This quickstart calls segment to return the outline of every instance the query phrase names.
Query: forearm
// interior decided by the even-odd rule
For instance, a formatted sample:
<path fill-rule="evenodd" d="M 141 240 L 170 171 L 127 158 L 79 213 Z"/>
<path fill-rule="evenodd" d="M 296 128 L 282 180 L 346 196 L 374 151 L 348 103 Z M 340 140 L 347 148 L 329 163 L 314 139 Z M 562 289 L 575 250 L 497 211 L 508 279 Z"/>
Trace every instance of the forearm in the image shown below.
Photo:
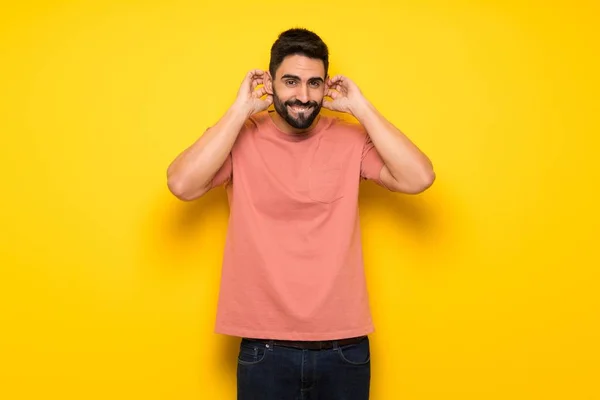
<path fill-rule="evenodd" d="M 365 128 L 377 150 L 394 180 L 404 187 L 421 187 L 430 185 L 434 178 L 433 166 L 429 159 L 407 136 L 381 115 L 371 103 L 365 99 L 353 109 L 352 113 Z"/>
<path fill-rule="evenodd" d="M 231 150 L 244 123 L 249 115 L 249 111 L 241 107 L 233 104 L 214 126 L 209 129 L 194 143 L 179 155 L 169 166 L 167 172 L 167 184 L 172 193 L 181 198 L 193 198 L 201 196 L 209 187 L 212 179 L 225 161 Z"/>

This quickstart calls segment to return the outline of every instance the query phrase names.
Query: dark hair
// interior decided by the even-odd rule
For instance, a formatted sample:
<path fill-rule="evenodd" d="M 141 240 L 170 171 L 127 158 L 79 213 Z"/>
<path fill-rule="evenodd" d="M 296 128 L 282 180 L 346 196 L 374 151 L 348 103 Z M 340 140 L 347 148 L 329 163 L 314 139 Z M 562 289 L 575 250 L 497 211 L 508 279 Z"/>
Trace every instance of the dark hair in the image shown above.
<path fill-rule="evenodd" d="M 303 55 L 310 58 L 323 60 L 325 75 L 327 77 L 329 62 L 328 48 L 319 36 L 313 32 L 303 28 L 294 28 L 280 33 L 278 38 L 271 47 L 271 55 L 269 67 L 269 71 L 273 79 L 275 79 L 275 73 L 278 68 L 286 57 L 292 55 Z"/>

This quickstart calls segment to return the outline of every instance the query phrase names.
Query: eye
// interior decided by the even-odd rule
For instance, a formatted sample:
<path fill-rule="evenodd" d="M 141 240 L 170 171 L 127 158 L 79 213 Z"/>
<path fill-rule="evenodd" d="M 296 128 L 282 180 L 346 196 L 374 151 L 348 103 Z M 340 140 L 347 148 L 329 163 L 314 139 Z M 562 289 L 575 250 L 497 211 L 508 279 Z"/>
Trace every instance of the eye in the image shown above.
<path fill-rule="evenodd" d="M 287 85 L 292 86 L 297 82 L 294 80 L 287 80 L 286 83 Z"/>
<path fill-rule="evenodd" d="M 321 82 L 319 81 L 313 81 L 309 84 L 313 87 L 316 88 L 320 87 Z"/>

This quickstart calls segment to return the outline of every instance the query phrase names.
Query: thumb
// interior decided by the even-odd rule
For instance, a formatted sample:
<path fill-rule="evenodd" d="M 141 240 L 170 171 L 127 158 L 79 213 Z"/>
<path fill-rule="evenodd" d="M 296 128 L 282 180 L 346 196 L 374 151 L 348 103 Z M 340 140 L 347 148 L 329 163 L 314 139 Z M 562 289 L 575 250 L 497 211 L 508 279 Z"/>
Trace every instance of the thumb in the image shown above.
<path fill-rule="evenodd" d="M 322 107 L 328 109 L 328 110 L 332 110 L 334 111 L 333 101 L 327 101 L 327 100 L 322 102 Z"/>
<path fill-rule="evenodd" d="M 273 100 L 271 95 L 267 95 L 267 97 L 263 100 L 259 102 L 258 110 L 262 111 L 267 110 L 270 106 L 272 104 Z"/>

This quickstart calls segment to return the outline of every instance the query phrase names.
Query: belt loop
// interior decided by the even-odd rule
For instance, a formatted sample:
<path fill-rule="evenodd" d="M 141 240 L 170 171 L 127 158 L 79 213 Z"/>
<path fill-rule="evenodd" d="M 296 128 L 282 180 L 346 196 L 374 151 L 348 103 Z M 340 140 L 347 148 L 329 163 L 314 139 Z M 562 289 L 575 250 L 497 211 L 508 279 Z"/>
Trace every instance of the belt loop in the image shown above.
<path fill-rule="evenodd" d="M 265 346 L 269 349 L 267 350 L 273 351 L 274 347 L 274 340 L 269 340 L 267 345 Z"/>
<path fill-rule="evenodd" d="M 333 350 L 336 351 L 337 351 L 338 347 L 338 342 L 337 340 L 333 340 Z"/>

